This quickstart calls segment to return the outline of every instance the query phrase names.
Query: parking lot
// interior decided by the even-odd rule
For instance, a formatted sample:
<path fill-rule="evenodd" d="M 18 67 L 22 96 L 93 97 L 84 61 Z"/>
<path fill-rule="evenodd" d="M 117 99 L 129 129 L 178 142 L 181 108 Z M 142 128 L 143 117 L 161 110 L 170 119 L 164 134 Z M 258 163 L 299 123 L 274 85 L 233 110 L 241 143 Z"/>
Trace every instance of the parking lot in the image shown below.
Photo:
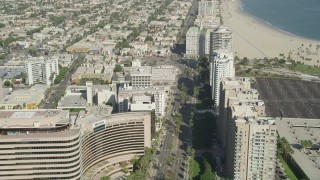
<path fill-rule="evenodd" d="M 257 78 L 257 82 L 252 84 L 253 88 L 257 89 L 260 95 L 260 99 L 264 100 L 266 105 L 266 112 L 267 116 L 274 117 L 300 118 L 320 118 L 320 83 L 307 81 L 272 78 Z"/>

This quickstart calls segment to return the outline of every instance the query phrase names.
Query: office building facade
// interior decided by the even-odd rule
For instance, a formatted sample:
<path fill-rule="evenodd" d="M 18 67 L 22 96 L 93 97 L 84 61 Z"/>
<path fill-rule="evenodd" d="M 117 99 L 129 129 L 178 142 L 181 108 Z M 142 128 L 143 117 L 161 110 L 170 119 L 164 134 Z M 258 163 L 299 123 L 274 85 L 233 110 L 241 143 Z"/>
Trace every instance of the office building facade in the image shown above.
<path fill-rule="evenodd" d="M 98 108 L 99 113 L 81 112 L 77 118 L 70 118 L 69 112 L 64 110 L 47 110 L 43 109 L 35 110 L 12 110 L 0 111 L 0 179 L 62 179 L 86 179 L 89 177 L 93 177 L 104 168 L 113 167 L 109 174 L 121 171 L 122 167 L 115 165 L 124 162 L 128 162 L 135 156 L 140 156 L 144 154 L 144 147 L 151 147 L 151 113 L 141 112 L 117 114 L 114 115 L 106 114 L 104 110 Z"/>

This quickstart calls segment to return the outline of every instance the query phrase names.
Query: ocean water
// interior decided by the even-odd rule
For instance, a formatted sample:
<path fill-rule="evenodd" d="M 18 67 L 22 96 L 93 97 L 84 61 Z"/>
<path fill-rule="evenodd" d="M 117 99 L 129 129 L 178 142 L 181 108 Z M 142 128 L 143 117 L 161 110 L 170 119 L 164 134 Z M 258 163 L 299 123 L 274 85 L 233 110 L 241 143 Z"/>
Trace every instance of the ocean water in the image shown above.
<path fill-rule="evenodd" d="M 304 37 L 309 39 L 320 40 L 320 0 L 240 0 L 240 8 L 246 13 L 252 16 L 277 29 L 279 29 L 298 36 Z"/>

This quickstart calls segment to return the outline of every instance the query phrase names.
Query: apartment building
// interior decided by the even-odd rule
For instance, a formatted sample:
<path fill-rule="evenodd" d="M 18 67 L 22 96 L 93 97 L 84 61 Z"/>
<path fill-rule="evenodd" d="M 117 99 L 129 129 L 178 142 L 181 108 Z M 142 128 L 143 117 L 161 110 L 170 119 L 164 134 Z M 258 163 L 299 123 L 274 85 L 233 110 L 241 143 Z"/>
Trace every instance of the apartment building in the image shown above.
<path fill-rule="evenodd" d="M 235 71 L 233 63 L 233 55 L 230 51 L 222 50 L 223 49 L 215 51 L 213 60 L 210 64 L 210 84 L 212 88 L 212 98 L 217 106 L 219 106 L 220 98 L 220 84 L 221 82 L 224 78 L 233 77 L 235 76 Z"/>
<path fill-rule="evenodd" d="M 205 56 L 210 55 L 210 34 L 212 31 L 212 29 L 202 29 L 200 34 L 199 51 L 200 56 Z"/>
<path fill-rule="evenodd" d="M 27 76 L 27 81 L 29 85 L 35 84 L 38 83 L 44 83 L 48 85 L 52 84 L 54 79 L 59 73 L 59 58 L 57 57 L 28 57 L 27 61 L 25 63 L 25 68 Z"/>
<path fill-rule="evenodd" d="M 0 110 L 0 170 L 1 168 L 0 179 L 14 179 L 85 179 L 92 178 L 103 169 L 111 168 L 108 175 L 119 172 L 122 168 L 119 163 L 128 163 L 127 168 L 132 168 L 129 162 L 132 158 L 144 155 L 144 147 L 151 147 L 151 114 L 146 112 L 136 112 L 116 114 L 109 115 L 103 108 L 99 107 L 80 112 L 78 117 L 70 117 L 69 111 L 55 109 L 49 110 L 42 109 L 32 110 Z"/>
<path fill-rule="evenodd" d="M 275 178 L 276 152 L 277 135 L 276 130 L 275 119 L 264 117 L 258 117 L 253 107 L 247 106 L 233 106 L 231 108 L 233 113 L 229 131 L 226 159 L 227 170 L 229 178 L 237 180 L 248 179 L 246 180 L 261 179 L 272 180 Z M 245 112 L 245 115 L 240 114 Z"/>
<path fill-rule="evenodd" d="M 220 98 L 219 111 L 219 115 L 217 125 L 218 126 L 217 131 L 218 137 L 221 139 L 221 143 L 224 148 L 226 146 L 227 128 L 227 120 L 228 110 L 229 106 L 233 105 L 237 103 L 258 102 L 258 98 L 259 94 L 256 90 L 251 89 L 250 79 L 246 78 L 225 78 L 221 81 Z"/>
<path fill-rule="evenodd" d="M 252 89 L 250 85 L 252 79 L 246 78 L 226 78 L 221 83 L 221 96 L 219 110 L 219 115 L 217 124 L 218 128 L 218 135 L 221 140 L 223 146 L 226 150 L 226 162 L 225 167 L 228 178 L 236 179 L 240 180 L 245 179 L 275 179 L 276 151 L 276 144 L 277 140 L 275 120 L 274 118 L 266 117 L 264 101 L 259 100 L 259 94 L 256 89 Z"/>
<path fill-rule="evenodd" d="M 210 50 L 211 56 L 214 56 L 214 53 L 216 50 L 223 49 L 227 50 L 231 52 L 232 50 L 232 32 L 226 27 L 222 25 L 220 25 L 215 31 L 211 32 L 210 39 Z"/>
<path fill-rule="evenodd" d="M 199 44 L 200 32 L 198 27 L 190 27 L 186 34 L 186 57 L 193 58 L 197 58 L 199 55 Z"/>
<path fill-rule="evenodd" d="M 216 1 L 214 0 L 201 0 L 200 2 L 199 0 L 198 11 L 198 16 L 213 16 L 213 18 L 216 14 L 216 7 L 217 9 Z"/>

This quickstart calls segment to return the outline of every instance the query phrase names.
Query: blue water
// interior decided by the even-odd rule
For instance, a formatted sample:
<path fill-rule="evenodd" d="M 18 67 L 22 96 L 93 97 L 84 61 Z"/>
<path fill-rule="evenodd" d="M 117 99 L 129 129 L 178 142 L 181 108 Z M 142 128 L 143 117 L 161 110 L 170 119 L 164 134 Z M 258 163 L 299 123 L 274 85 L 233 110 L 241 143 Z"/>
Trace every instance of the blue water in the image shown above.
<path fill-rule="evenodd" d="M 276 28 L 298 36 L 304 37 L 310 39 L 320 40 L 320 0 L 241 0 L 241 9 L 245 12 Z"/>

